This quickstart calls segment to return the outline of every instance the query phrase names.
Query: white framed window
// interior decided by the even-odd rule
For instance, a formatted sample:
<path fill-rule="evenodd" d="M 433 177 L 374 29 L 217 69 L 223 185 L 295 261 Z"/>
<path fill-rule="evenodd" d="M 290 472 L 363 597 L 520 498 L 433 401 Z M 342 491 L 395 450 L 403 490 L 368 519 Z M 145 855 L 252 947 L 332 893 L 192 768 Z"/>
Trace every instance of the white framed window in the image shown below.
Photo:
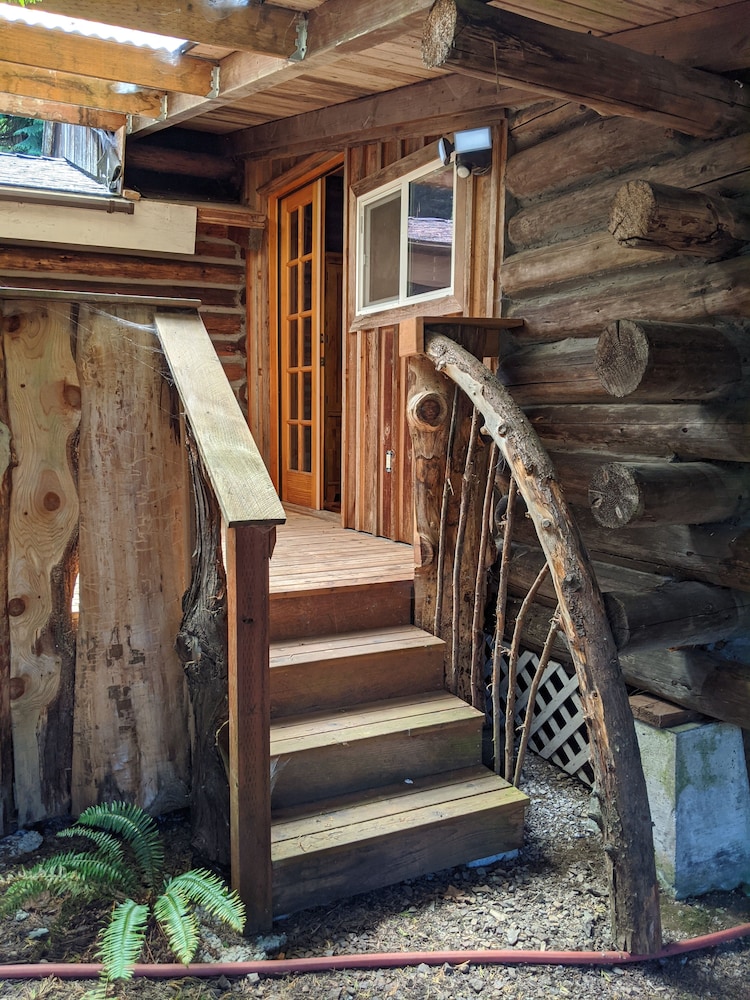
<path fill-rule="evenodd" d="M 454 296 L 456 280 L 456 186 L 454 169 L 432 157 L 429 162 L 362 193 L 356 198 L 356 314 L 363 316 Z"/>

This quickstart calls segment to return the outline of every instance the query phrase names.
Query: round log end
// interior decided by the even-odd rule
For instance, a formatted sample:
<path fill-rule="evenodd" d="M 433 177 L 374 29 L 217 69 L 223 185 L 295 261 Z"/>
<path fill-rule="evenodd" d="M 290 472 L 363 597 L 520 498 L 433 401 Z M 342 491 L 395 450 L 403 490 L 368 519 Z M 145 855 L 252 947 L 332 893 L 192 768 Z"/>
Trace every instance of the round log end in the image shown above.
<path fill-rule="evenodd" d="M 422 59 L 425 66 L 431 68 L 441 66 L 445 61 L 452 46 L 456 31 L 457 15 L 457 9 L 454 0 L 436 0 L 427 17 L 422 40 Z"/>
<path fill-rule="evenodd" d="M 656 211 L 656 198 L 652 187 L 646 180 L 636 180 L 625 183 L 618 191 L 612 203 L 609 222 L 609 231 L 618 242 L 624 243 L 634 239 L 645 239 L 649 236 Z"/>
<path fill-rule="evenodd" d="M 619 528 L 633 522 L 642 516 L 645 507 L 643 492 L 636 475 L 628 466 L 613 463 L 602 466 L 595 471 L 591 479 L 588 493 L 590 506 L 595 520 L 605 528 Z"/>
<path fill-rule="evenodd" d="M 622 398 L 632 393 L 639 388 L 647 370 L 650 350 L 648 337 L 642 326 L 632 320 L 618 320 L 606 326 L 597 343 L 594 362 L 595 373 L 604 389 L 613 397 Z"/>

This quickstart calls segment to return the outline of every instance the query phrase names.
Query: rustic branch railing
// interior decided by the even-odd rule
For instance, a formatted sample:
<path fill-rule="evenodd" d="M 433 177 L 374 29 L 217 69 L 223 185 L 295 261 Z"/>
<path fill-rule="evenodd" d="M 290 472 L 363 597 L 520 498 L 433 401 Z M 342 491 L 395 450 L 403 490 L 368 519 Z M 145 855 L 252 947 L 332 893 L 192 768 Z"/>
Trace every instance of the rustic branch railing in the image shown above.
<path fill-rule="evenodd" d="M 460 493 L 461 455 L 455 446 L 469 426 L 477 427 L 471 412 L 475 408 L 485 421 L 483 431 L 494 440 L 527 507 L 546 558 L 559 606 L 546 644 L 550 651 L 559 626 L 565 634 L 576 669 L 589 733 L 597 793 L 601 797 L 604 845 L 608 866 L 613 934 L 617 947 L 642 955 L 657 952 L 661 945 L 660 917 L 649 808 L 631 711 L 602 597 L 578 530 L 559 487 L 555 471 L 531 424 L 492 372 L 476 359 L 492 352 L 485 347 L 491 320 L 420 320 L 410 335 L 418 355 L 410 359 L 410 395 L 407 412 L 413 437 L 419 562 L 415 573 L 416 619 L 430 628 L 430 606 L 443 585 L 435 577 L 448 575 L 441 564 L 447 544 L 440 545 L 441 559 L 437 560 L 438 539 L 445 536 L 446 511 L 442 510 L 438 490 L 442 489 L 440 470 L 444 466 L 452 382 L 461 388 L 453 444 L 451 493 Z M 461 546 L 455 548 L 452 572 L 454 613 L 437 621 L 445 638 L 448 624 L 455 630 L 466 595 L 461 581 L 472 576 L 472 595 L 476 600 L 475 567 L 486 556 L 468 530 L 482 538 L 481 511 L 472 519 L 463 505 Z M 488 461 L 464 444 L 464 466 L 484 483 Z M 503 624 L 508 557 L 502 559 L 496 647 L 503 642 Z M 453 639 L 451 660 L 446 672 L 451 686 L 461 693 L 462 670 L 457 666 Z M 513 780 L 512 733 L 507 733 L 506 778 Z M 495 757 L 500 757 L 498 710 L 495 705 Z M 493 692 L 499 691 L 499 650 L 493 668 Z M 506 519 L 513 523 L 514 487 L 510 490 Z"/>
<path fill-rule="evenodd" d="M 201 319 L 196 312 L 160 312 L 154 317 L 159 338 L 185 410 L 185 415 L 207 479 L 221 513 L 224 566 L 226 585 L 229 745 L 230 849 L 233 887 L 240 893 L 247 910 L 247 932 L 269 930 L 272 920 L 270 789 L 269 612 L 269 563 L 275 539 L 274 526 L 285 522 L 284 511 Z"/>

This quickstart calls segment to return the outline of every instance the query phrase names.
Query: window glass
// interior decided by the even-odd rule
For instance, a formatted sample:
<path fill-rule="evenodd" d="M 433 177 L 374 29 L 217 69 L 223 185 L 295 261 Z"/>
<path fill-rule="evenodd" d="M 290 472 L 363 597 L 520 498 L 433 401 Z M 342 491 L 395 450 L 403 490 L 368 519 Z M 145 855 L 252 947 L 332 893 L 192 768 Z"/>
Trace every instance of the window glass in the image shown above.
<path fill-rule="evenodd" d="M 368 205 L 365 212 L 365 269 L 367 277 L 366 286 L 365 305 L 372 305 L 393 300 L 399 296 L 399 255 L 398 251 L 401 213 L 401 192 L 398 190 L 383 199 Z"/>
<path fill-rule="evenodd" d="M 407 236 L 407 296 L 414 296 L 450 288 L 452 271 L 453 223 L 453 184 L 452 171 L 440 169 L 409 184 L 409 206 Z"/>

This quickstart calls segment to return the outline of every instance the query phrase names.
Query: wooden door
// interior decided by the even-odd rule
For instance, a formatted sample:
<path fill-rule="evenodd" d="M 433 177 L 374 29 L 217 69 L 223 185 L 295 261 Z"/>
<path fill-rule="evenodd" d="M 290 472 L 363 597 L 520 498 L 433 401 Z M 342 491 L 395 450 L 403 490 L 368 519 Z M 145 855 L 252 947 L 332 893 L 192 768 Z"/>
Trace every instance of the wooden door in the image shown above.
<path fill-rule="evenodd" d="M 280 446 L 281 497 L 283 501 L 315 509 L 322 508 L 322 460 L 321 369 L 323 361 L 322 345 L 322 300 L 321 283 L 323 254 L 322 239 L 323 186 L 320 179 L 282 199 L 280 206 L 280 317 L 280 359 L 279 368 L 281 393 Z"/>

